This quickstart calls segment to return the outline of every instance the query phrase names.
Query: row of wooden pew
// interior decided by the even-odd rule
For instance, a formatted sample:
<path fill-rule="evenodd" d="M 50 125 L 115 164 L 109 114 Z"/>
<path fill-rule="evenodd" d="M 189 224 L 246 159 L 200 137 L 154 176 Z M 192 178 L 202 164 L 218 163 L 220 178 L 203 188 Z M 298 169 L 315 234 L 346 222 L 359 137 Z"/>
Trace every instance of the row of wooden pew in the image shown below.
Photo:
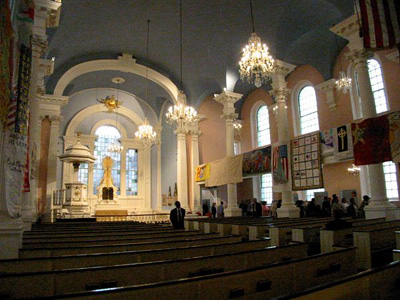
<path fill-rule="evenodd" d="M 274 220 L 266 218 L 226 218 L 220 222 L 211 220 L 209 228 L 223 228 L 223 233 L 213 230 L 206 233 L 207 222 L 202 220 L 203 225 L 194 225 L 194 221 L 187 221 L 185 230 L 173 230 L 170 226 L 150 225 L 128 222 L 81 224 L 46 224 L 33 227 L 32 231 L 24 234 L 23 246 L 18 259 L 0 260 L 0 299 L 11 299 L 179 299 L 266 299 L 289 294 L 294 297 L 301 297 L 305 293 L 329 291 L 330 286 L 325 286 L 327 282 L 340 284 L 340 280 L 357 276 L 357 247 L 336 244 L 331 250 L 310 256 L 307 243 L 293 241 L 293 232 L 290 239 L 287 228 L 313 226 L 330 220 L 305 219 L 297 220 L 284 219 Z M 272 238 L 264 235 L 249 241 L 244 232 L 248 233 L 244 226 L 268 226 L 262 230 L 268 235 L 276 228 L 286 228 L 278 232 L 278 245 L 272 246 Z M 394 272 L 398 279 L 399 267 L 395 263 L 375 273 Z M 392 228 L 382 220 L 368 223 L 364 219 L 364 225 L 383 224 L 382 228 Z M 377 277 L 373 273 L 362 276 Z M 302 299 L 320 299 L 314 298 L 297 298 Z"/>

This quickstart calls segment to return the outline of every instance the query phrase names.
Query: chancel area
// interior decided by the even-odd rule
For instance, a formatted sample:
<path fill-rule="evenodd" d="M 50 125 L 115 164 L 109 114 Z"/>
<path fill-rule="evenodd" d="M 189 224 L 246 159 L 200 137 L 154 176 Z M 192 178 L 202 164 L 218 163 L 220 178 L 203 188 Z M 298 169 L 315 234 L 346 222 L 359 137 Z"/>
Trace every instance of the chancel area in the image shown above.
<path fill-rule="evenodd" d="M 223 0 L 96 1 L 60 0 L 3 0 L 0 6 L 0 299 L 399 299 L 400 261 L 400 85 L 400 4 L 394 0 L 305 0 L 301 1 Z"/>

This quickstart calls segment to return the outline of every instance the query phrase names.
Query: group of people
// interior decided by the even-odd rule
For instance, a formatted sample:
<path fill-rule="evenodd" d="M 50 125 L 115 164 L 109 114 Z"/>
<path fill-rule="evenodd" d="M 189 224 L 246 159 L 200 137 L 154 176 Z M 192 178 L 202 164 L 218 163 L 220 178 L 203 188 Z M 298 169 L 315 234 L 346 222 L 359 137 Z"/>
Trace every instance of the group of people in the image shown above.
<path fill-rule="evenodd" d="M 239 204 L 239 208 L 240 208 L 242 212 L 242 216 L 254 216 L 252 217 L 268 216 L 277 217 L 277 209 L 281 207 L 281 200 L 275 200 L 273 201 L 271 206 L 268 206 L 266 201 L 258 202 L 256 198 L 252 198 L 251 200 L 244 201 L 244 200 Z"/>
<path fill-rule="evenodd" d="M 335 212 L 341 216 L 344 216 L 354 218 L 364 218 L 365 216 L 364 207 L 369 204 L 369 196 L 365 195 L 359 207 L 355 200 L 356 195 L 354 192 L 348 202 L 346 198 L 339 199 L 339 197 L 335 194 L 332 195 L 332 198 L 325 195 L 322 205 L 317 204 L 315 198 L 312 198 L 310 202 L 306 203 L 300 200 L 296 202 L 296 206 L 300 208 L 300 217 L 325 217 L 334 216 Z"/>

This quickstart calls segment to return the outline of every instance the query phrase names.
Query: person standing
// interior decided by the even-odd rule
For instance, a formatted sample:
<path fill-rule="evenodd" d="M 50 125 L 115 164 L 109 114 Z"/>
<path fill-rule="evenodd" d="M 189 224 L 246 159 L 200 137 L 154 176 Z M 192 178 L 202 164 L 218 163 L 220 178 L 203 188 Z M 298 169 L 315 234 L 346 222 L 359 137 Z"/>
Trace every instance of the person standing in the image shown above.
<path fill-rule="evenodd" d="M 217 203 L 213 203 L 212 207 L 211 211 L 212 209 L 212 217 L 215 218 L 216 218 L 217 211 L 216 204 Z"/>
<path fill-rule="evenodd" d="M 181 208 L 181 205 L 179 201 L 176 201 L 175 204 L 176 208 L 172 209 L 170 213 L 170 220 L 172 224 L 174 229 L 183 229 L 184 227 L 184 221 L 185 213 L 185 209 Z"/>
<path fill-rule="evenodd" d="M 242 212 L 242 216 L 246 216 L 247 212 L 247 206 L 244 202 L 243 200 L 242 200 L 239 206 L 239 208 L 240 208 Z"/>
<path fill-rule="evenodd" d="M 252 216 L 254 217 L 258 217 L 262 215 L 262 209 L 261 204 L 256 200 L 258 199 L 254 198 L 252 200 Z"/>
<path fill-rule="evenodd" d="M 221 201 L 221 203 L 219 207 L 218 208 L 218 216 L 219 218 L 223 218 L 224 216 L 224 208 L 223 201 Z"/>
<path fill-rule="evenodd" d="M 262 204 L 262 216 L 269 216 L 269 208 L 266 201 L 263 201 Z"/>
<path fill-rule="evenodd" d="M 208 203 L 204 203 L 202 207 L 203 211 L 203 216 L 204 216 L 209 212 L 209 208 L 207 204 Z"/>

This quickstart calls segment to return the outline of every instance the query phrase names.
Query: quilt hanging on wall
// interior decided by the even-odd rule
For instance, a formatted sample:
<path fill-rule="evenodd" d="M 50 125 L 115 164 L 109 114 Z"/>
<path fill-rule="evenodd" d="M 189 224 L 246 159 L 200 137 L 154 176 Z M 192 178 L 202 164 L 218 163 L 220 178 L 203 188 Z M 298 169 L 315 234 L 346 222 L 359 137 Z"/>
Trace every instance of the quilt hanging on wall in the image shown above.
<path fill-rule="evenodd" d="M 396 112 L 395 112 L 388 115 L 389 125 L 389 140 L 392 158 L 393 162 L 398 163 L 400 162 L 400 111 Z"/>
<path fill-rule="evenodd" d="M 292 190 L 300 190 L 315 189 L 323 187 L 323 179 L 321 165 L 320 135 L 318 131 L 310 134 L 300 136 L 291 140 L 291 157 L 292 179 Z"/>
<path fill-rule="evenodd" d="M 392 160 L 389 139 L 389 122 L 387 117 L 385 114 L 384 116 L 367 119 L 357 124 L 352 124 L 352 129 L 355 165 L 359 166 L 364 165 L 381 163 Z"/>

